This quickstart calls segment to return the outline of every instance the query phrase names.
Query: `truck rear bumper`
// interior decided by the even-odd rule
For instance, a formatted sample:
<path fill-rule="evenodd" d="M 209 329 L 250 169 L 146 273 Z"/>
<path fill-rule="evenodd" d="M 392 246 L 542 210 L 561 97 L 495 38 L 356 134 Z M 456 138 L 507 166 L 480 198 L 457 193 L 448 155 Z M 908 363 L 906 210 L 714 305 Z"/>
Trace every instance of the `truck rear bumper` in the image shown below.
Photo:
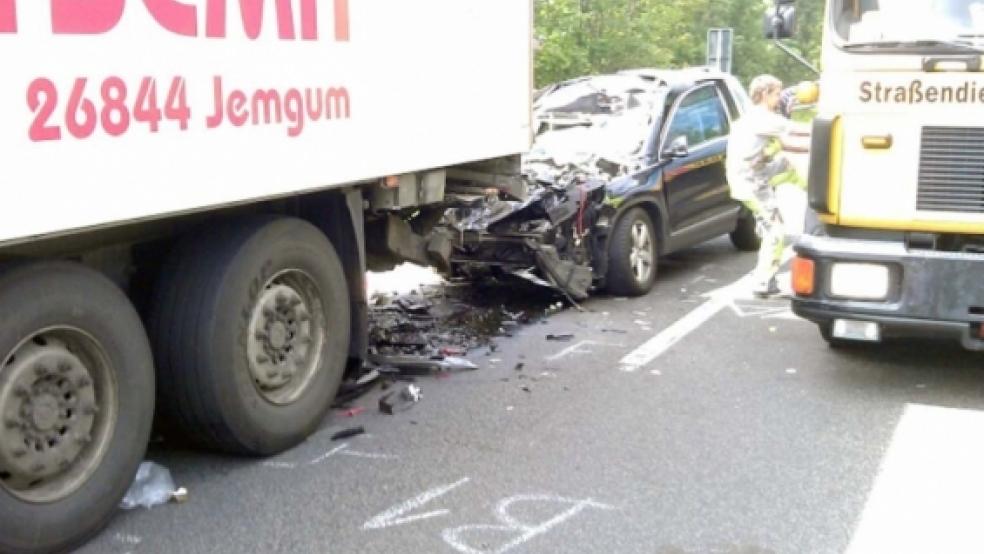
<path fill-rule="evenodd" d="M 981 328 L 984 320 L 984 255 L 967 253 L 907 249 L 903 242 L 847 239 L 818 236 L 803 236 L 796 247 L 797 255 L 815 262 L 814 293 L 808 296 L 796 296 L 792 301 L 794 313 L 824 327 L 838 319 L 878 323 L 881 337 L 931 337 L 957 340 L 967 349 L 984 351 Z M 887 295 L 882 300 L 861 300 L 836 296 L 832 291 L 831 272 L 837 263 L 872 264 L 888 267 Z"/>

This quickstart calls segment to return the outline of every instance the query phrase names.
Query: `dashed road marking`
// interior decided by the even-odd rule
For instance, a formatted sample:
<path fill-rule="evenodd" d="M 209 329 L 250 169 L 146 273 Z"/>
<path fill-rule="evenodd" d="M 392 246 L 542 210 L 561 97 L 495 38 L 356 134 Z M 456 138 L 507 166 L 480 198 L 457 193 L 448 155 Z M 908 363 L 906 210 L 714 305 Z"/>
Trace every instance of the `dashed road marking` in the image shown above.
<path fill-rule="evenodd" d="M 627 372 L 635 372 L 660 356 L 692 332 L 708 321 L 724 308 L 733 305 L 735 299 L 750 290 L 753 284 L 751 274 L 747 274 L 733 283 L 702 295 L 708 300 L 657 334 L 621 359 L 619 365 L 621 370 Z M 793 255 L 792 247 L 788 247 L 783 252 L 782 263 L 788 261 Z"/>

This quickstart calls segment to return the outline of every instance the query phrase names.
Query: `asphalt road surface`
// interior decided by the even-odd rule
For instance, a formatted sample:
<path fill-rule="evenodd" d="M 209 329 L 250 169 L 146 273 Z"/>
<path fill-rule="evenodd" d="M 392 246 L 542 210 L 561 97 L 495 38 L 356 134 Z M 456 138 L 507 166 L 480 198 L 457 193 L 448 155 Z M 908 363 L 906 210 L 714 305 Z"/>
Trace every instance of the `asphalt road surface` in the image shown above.
<path fill-rule="evenodd" d="M 219 553 L 272 552 L 325 553 L 611 553 L 682 554 L 984 552 L 979 516 L 984 494 L 984 374 L 980 358 L 953 345 L 924 342 L 895 343 L 876 348 L 828 349 L 813 326 L 794 318 L 784 300 L 753 300 L 740 280 L 754 264 L 754 255 L 736 253 L 724 238 L 664 260 L 655 292 L 637 299 L 598 297 L 584 304 L 585 312 L 569 309 L 498 341 L 498 351 L 478 350 L 469 355 L 482 369 L 444 379 L 422 378 L 423 400 L 412 409 L 389 417 L 376 411 L 377 392 L 358 401 L 368 410 L 352 419 L 335 413 L 306 444 L 268 460 L 233 459 L 161 445 L 151 448 L 149 458 L 166 465 L 190 494 L 188 502 L 123 512 L 82 553 Z M 354 425 L 364 425 L 369 434 L 332 443 L 332 433 Z M 570 342 L 546 341 L 546 334 L 574 334 Z"/>

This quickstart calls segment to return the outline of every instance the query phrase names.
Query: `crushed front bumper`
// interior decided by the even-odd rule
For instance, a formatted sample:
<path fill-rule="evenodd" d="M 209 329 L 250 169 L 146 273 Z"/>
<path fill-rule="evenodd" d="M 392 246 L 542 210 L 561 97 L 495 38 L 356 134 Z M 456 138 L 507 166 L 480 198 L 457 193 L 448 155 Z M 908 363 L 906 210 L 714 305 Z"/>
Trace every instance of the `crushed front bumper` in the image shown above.
<path fill-rule="evenodd" d="M 908 249 L 902 241 L 846 239 L 821 236 L 803 236 L 795 247 L 798 256 L 815 261 L 814 292 L 808 296 L 796 296 L 791 303 L 794 313 L 821 326 L 828 326 L 838 319 L 873 322 L 879 325 L 882 337 L 932 337 L 958 340 L 967 349 L 984 351 L 981 329 L 984 317 L 984 254 Z M 877 301 L 840 298 L 831 293 L 830 272 L 835 264 L 844 262 L 885 265 L 888 269 L 888 293 L 885 299 Z"/>

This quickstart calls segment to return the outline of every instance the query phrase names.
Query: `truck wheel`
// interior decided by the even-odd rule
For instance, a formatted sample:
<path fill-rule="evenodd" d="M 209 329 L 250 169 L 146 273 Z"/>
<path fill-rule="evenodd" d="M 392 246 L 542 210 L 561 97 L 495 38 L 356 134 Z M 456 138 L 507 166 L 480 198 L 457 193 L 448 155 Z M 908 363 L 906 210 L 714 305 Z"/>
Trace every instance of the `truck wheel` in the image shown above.
<path fill-rule="evenodd" d="M 210 228 L 187 238 L 172 251 L 159 278 L 151 313 L 151 336 L 159 366 L 158 383 L 163 418 L 201 446 L 239 454 L 266 455 L 280 452 L 302 441 L 319 426 L 339 386 L 347 359 L 350 331 L 350 307 L 345 275 L 334 248 L 323 233 L 307 222 L 292 218 L 256 217 Z"/>
<path fill-rule="evenodd" d="M 654 227 L 650 216 L 641 208 L 636 207 L 629 210 L 617 221 L 610 239 L 610 255 L 608 275 L 606 281 L 608 291 L 615 295 L 637 296 L 645 294 L 651 290 L 655 281 L 657 269 L 657 245 Z"/>
<path fill-rule="evenodd" d="M 62 551 L 75 547 L 102 528 L 115 512 L 144 455 L 153 420 L 154 372 L 149 344 L 139 317 L 124 293 L 102 275 L 76 264 L 45 262 L 8 267 L 0 276 L 0 357 L 0 478 L 0 551 L 16 553 Z"/>
<path fill-rule="evenodd" d="M 760 247 L 762 239 L 758 231 L 758 227 L 754 216 L 746 207 L 742 206 L 739 215 L 735 230 L 730 233 L 730 238 L 733 244 L 738 250 L 745 251 L 757 251 Z"/>

